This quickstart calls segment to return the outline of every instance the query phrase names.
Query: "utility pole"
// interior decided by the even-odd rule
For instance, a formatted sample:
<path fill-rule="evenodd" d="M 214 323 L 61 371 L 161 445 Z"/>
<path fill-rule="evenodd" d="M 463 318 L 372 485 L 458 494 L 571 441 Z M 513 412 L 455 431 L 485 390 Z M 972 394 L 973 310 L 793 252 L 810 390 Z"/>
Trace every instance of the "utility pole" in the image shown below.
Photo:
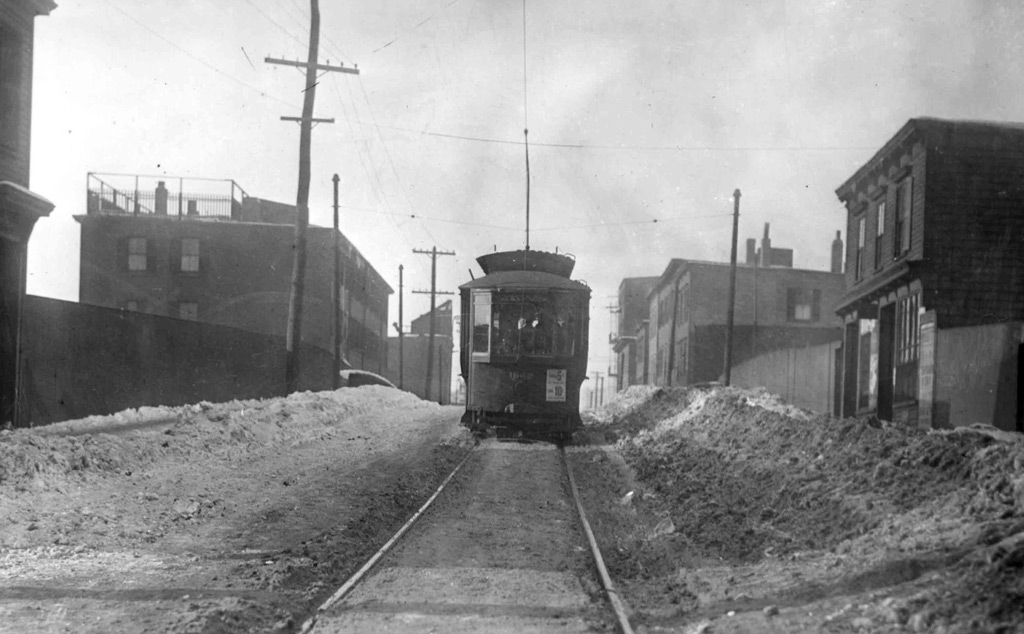
<path fill-rule="evenodd" d="M 399 264 L 399 321 L 393 325 L 398 334 L 399 340 L 399 389 L 404 389 L 404 326 L 403 309 L 404 297 L 403 286 L 404 288 L 403 279 L 404 266 Z"/>
<path fill-rule="evenodd" d="M 447 295 L 455 295 L 451 292 L 441 292 L 436 290 L 436 263 L 438 255 L 456 255 L 453 251 L 438 252 L 436 246 L 429 251 L 413 249 L 414 253 L 427 255 L 431 256 L 431 289 L 429 293 L 431 297 L 429 320 L 429 336 L 427 362 L 426 383 L 424 396 L 425 400 L 431 400 L 433 373 L 433 364 L 435 333 L 435 319 L 436 295 L 440 294 Z M 428 291 L 412 291 L 415 293 L 426 294 Z"/>
<path fill-rule="evenodd" d="M 298 390 L 299 357 L 306 257 L 306 233 L 309 217 L 308 203 L 311 165 L 310 154 L 312 123 L 332 123 L 334 119 L 314 119 L 313 111 L 317 81 L 317 70 L 358 74 L 359 69 L 318 63 L 319 31 L 320 14 L 318 0 L 310 0 L 311 21 L 307 61 L 303 62 L 265 57 L 267 63 L 305 68 L 305 81 L 304 98 L 301 118 L 281 116 L 281 120 L 296 121 L 300 124 L 299 159 L 299 174 L 296 204 L 297 215 L 295 238 L 295 250 L 286 342 L 286 385 L 288 394 Z"/>
<path fill-rule="evenodd" d="M 340 243 L 339 220 L 339 207 L 338 194 L 339 176 L 336 172 L 332 177 L 333 185 L 333 235 L 334 241 L 333 248 L 334 280 L 332 290 L 332 303 L 333 321 L 332 340 L 333 362 L 333 388 L 337 390 L 340 386 L 341 357 L 340 348 L 341 343 L 340 320 L 341 305 L 340 290 Z"/>
<path fill-rule="evenodd" d="M 741 193 L 738 187 L 733 193 L 734 205 L 733 224 L 730 269 L 730 281 L 728 303 L 726 341 L 724 375 L 724 386 L 730 386 L 731 377 L 735 300 L 737 257 L 738 223 Z"/>

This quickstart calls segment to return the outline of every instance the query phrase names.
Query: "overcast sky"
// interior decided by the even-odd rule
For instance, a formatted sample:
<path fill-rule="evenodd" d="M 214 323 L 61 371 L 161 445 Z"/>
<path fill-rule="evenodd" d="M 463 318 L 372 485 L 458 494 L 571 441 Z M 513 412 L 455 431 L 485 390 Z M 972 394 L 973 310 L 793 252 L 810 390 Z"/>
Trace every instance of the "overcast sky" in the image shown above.
<path fill-rule="evenodd" d="M 435 246 L 458 254 L 438 260 L 439 289 L 456 291 L 481 253 L 523 247 L 526 205 L 523 127 L 530 127 L 531 248 L 575 253 L 576 276 L 593 287 L 591 370 L 607 370 L 610 305 L 622 277 L 659 275 L 672 257 L 729 261 L 733 189 L 741 188 L 740 242 L 759 235 L 770 221 L 774 246 L 795 249 L 795 267 L 827 270 L 830 244 L 846 217 L 833 192 L 912 116 L 1024 121 L 1024 10 L 1018 0 L 765 0 L 708 2 L 689 0 L 528 0 L 523 2 L 495 0 L 321 0 L 321 61 L 359 66 L 361 75 L 326 73 L 317 86 L 315 116 L 336 119 L 313 130 L 311 222 L 331 226 L 331 175 L 341 175 L 342 230 L 398 292 L 398 265 L 405 264 L 406 322 L 429 309 L 429 297 L 407 291 L 430 288 L 429 258 L 411 251 Z M 58 9 L 36 20 L 31 188 L 57 204 L 51 217 L 38 222 L 29 249 L 29 293 L 73 300 L 78 298 L 78 226 L 72 216 L 84 213 L 85 177 L 88 171 L 234 179 L 252 196 L 294 204 L 298 169 L 298 126 L 278 119 L 301 114 L 303 76 L 298 69 L 263 63 L 266 56 L 305 60 L 309 22 L 309 0 L 58 0 Z M 389 322 L 398 319 L 394 294 Z"/>

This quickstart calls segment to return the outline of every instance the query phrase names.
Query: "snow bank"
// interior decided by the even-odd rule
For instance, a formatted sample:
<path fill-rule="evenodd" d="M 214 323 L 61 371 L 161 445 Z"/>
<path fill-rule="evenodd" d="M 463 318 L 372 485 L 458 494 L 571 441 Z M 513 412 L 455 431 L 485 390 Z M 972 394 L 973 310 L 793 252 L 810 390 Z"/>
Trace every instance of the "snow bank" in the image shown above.
<path fill-rule="evenodd" d="M 0 432 L 0 487 L 9 486 L 45 489 L 74 474 L 132 471 L 161 460 L 204 454 L 221 455 L 228 458 L 273 447 L 286 446 L 315 441 L 339 432 L 341 422 L 364 414 L 388 412 L 399 418 L 402 411 L 440 410 L 439 405 L 421 400 L 410 393 L 380 386 L 364 386 L 333 391 L 293 393 L 287 397 L 226 402 L 216 404 L 205 402 L 187 406 L 143 408 L 60 423 L 40 428 Z"/>

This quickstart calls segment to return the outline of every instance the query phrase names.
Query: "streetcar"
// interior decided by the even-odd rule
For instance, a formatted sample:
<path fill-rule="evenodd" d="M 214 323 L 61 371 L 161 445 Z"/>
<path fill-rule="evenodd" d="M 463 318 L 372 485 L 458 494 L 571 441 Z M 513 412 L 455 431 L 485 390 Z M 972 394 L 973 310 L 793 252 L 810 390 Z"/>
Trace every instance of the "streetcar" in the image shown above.
<path fill-rule="evenodd" d="M 460 357 L 461 373 L 466 385 L 466 410 L 461 421 L 479 436 L 493 433 L 499 437 L 545 438 L 566 441 L 581 424 L 579 409 L 580 387 L 586 376 L 588 345 L 590 287 L 570 278 L 576 260 L 570 255 L 528 249 L 491 253 L 476 258 L 485 275 L 460 286 L 461 312 Z"/>

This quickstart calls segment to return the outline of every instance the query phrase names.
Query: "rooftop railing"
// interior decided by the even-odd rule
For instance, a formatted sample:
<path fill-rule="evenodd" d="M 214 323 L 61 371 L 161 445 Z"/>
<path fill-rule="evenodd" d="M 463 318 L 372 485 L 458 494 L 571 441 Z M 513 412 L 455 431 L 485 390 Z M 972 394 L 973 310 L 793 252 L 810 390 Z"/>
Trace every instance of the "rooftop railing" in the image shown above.
<path fill-rule="evenodd" d="M 174 216 L 183 219 L 204 218 L 239 219 L 246 193 L 236 182 L 230 179 L 218 179 L 89 172 L 87 176 L 87 214 Z"/>

